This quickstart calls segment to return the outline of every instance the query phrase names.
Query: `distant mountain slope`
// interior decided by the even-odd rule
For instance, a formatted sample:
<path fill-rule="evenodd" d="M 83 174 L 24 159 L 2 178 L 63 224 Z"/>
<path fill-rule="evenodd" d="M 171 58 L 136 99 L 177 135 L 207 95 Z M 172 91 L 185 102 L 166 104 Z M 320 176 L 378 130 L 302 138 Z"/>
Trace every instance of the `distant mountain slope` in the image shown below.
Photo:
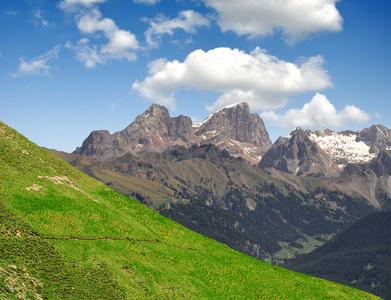
<path fill-rule="evenodd" d="M 2 298 L 49 299 L 182 299 L 235 298 L 258 299 L 262 298 L 289 299 L 305 298 L 312 299 L 377 299 L 372 295 L 351 288 L 273 266 L 236 252 L 223 245 L 188 230 L 131 199 L 119 194 L 75 169 L 48 152 L 32 143 L 4 124 L 0 122 L 0 239 L 0 294 Z"/>
<path fill-rule="evenodd" d="M 372 214 L 362 219 L 343 232 L 332 239 L 319 248 L 308 254 L 300 256 L 293 260 L 286 263 L 286 267 L 293 270 L 324 278 L 371 292 L 385 299 L 391 299 L 391 211 L 386 211 Z"/>
<path fill-rule="evenodd" d="M 310 251 L 332 235 L 347 228 L 351 223 L 368 214 L 375 211 L 376 207 L 361 194 L 362 184 L 355 185 L 359 179 L 355 180 L 354 184 L 347 179 L 323 179 L 298 177 L 274 170 L 270 173 L 264 172 L 261 168 L 249 165 L 245 160 L 230 156 L 228 152 L 213 145 L 194 146 L 186 148 L 178 146 L 160 153 L 146 153 L 135 156 L 130 154 L 111 160 L 99 161 L 83 156 L 74 155 L 72 162 L 66 154 L 56 153 L 84 172 L 98 179 L 121 193 L 134 198 L 189 228 L 226 244 L 235 249 L 263 260 L 266 251 L 268 261 L 279 262 L 288 255 L 293 256 L 297 253 Z"/>
<path fill-rule="evenodd" d="M 190 118 L 182 115 L 171 119 L 167 109 L 162 105 L 154 104 L 139 116 L 124 130 L 111 134 L 105 130 L 94 131 L 86 138 L 81 147 L 76 149 L 74 153 L 101 159 L 107 159 L 119 157 L 126 153 L 137 154 L 148 152 L 162 152 L 168 148 L 176 145 L 189 146 L 196 144 L 215 144 L 235 156 L 240 156 L 248 160 L 252 163 L 257 164 L 263 154 L 272 143 L 262 120 L 257 114 L 252 114 L 247 103 L 242 102 L 221 109 L 211 115 L 201 123 L 193 124 Z"/>

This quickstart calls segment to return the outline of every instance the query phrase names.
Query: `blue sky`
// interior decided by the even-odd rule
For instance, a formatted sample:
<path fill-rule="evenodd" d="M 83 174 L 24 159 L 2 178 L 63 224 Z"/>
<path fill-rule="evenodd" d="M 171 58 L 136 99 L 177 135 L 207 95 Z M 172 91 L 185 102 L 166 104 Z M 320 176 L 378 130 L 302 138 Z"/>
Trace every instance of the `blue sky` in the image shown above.
<path fill-rule="evenodd" d="M 379 123 L 391 128 L 390 105 L 391 60 L 389 56 L 391 37 L 391 2 L 384 0 L 367 1 L 347 0 L 258 0 L 122 0 L 1 0 L 0 5 L 0 119 L 39 145 L 69 152 L 79 146 L 92 130 L 107 129 L 112 133 L 123 129 L 155 102 L 166 106 L 172 116 L 187 115 L 197 123 L 219 108 L 236 102 L 247 101 L 251 109 L 263 118 L 273 141 L 280 136 L 285 136 L 297 126 L 307 129 L 358 130 Z"/>

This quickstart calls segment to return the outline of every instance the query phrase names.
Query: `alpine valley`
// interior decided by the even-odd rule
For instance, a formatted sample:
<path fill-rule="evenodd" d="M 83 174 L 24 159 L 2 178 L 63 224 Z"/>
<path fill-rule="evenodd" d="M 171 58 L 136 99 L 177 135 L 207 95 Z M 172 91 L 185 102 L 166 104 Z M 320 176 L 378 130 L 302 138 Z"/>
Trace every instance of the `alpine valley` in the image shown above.
<path fill-rule="evenodd" d="M 193 124 L 190 118 L 185 116 L 171 117 L 165 107 L 154 104 L 123 130 L 112 134 L 105 130 L 93 131 L 72 154 L 49 150 L 68 163 L 126 196 L 132 197 L 153 209 L 190 229 L 223 243 L 234 249 L 266 261 L 279 265 L 299 254 L 309 253 L 368 214 L 391 209 L 391 130 L 381 125 L 375 125 L 357 132 L 350 131 L 336 132 L 330 130 L 314 131 L 297 128 L 287 137 L 280 137 L 273 145 L 261 117 L 251 112 L 247 103 L 242 102 L 221 109 L 211 115 L 201 123 Z M 361 281 L 359 288 L 365 289 Z"/>

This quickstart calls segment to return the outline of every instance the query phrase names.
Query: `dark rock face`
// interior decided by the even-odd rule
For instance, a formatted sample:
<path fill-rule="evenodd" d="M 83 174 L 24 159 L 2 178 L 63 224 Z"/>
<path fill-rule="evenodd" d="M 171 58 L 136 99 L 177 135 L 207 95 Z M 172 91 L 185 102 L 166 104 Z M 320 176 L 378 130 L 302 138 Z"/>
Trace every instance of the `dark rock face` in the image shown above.
<path fill-rule="evenodd" d="M 308 132 L 305 131 L 300 128 L 296 128 L 289 137 L 284 138 L 280 137 L 266 153 L 263 157 L 259 164 L 262 167 L 270 167 L 282 171 L 296 175 L 321 176 L 328 176 L 327 164 L 329 160 L 327 154 L 321 149 L 317 143 L 310 139 Z"/>
<path fill-rule="evenodd" d="M 354 176 L 365 177 L 366 166 L 363 164 L 358 164 L 350 163 L 348 164 L 347 164 L 343 171 L 341 173 L 341 177 L 347 177 Z"/>
<path fill-rule="evenodd" d="M 391 151 L 390 151 L 384 150 L 386 151 L 381 151 L 377 157 L 376 160 L 372 161 L 369 167 L 378 177 L 383 176 L 390 176 L 391 174 Z"/>
<path fill-rule="evenodd" d="M 261 156 L 272 143 L 262 120 L 257 114 L 251 114 L 247 103 L 243 102 L 220 110 L 210 116 L 202 123 L 193 125 L 190 118 L 182 115 L 177 117 L 171 118 L 167 109 L 163 106 L 154 104 L 141 115 L 137 116 L 134 122 L 122 131 L 117 132 L 112 135 L 107 131 L 93 131 L 80 147 L 75 150 L 74 154 L 81 154 L 101 159 L 108 159 L 118 157 L 126 153 L 134 154 L 148 152 L 162 152 L 168 148 L 178 145 L 183 146 L 189 146 L 193 144 L 214 144 L 236 156 L 241 156 L 253 163 L 258 163 Z"/>

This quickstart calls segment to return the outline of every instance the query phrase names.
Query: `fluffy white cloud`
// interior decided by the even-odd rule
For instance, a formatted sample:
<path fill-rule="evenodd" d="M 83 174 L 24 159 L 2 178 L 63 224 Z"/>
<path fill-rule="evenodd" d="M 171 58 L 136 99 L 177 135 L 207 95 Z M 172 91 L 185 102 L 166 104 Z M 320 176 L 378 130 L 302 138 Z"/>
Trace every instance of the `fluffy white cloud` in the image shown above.
<path fill-rule="evenodd" d="M 156 39 L 159 39 L 163 34 L 167 34 L 172 35 L 174 29 L 181 29 L 188 33 L 196 33 L 196 27 L 206 26 L 206 27 L 210 25 L 210 21 L 197 12 L 190 10 L 180 12 L 178 17 L 174 19 L 168 19 L 164 17 L 160 17 L 156 18 L 150 22 L 150 28 L 145 32 L 146 40 L 147 44 L 151 47 L 156 47 L 157 45 Z"/>
<path fill-rule="evenodd" d="M 241 101 L 247 101 L 252 109 L 272 109 L 282 107 L 287 103 L 289 96 L 307 91 L 318 90 L 332 86 L 330 79 L 326 71 L 321 67 L 324 61 L 321 56 L 312 57 L 304 60 L 299 64 L 290 63 L 268 54 L 265 50 L 257 48 L 249 54 L 237 49 L 223 48 L 217 48 L 207 52 L 197 50 L 189 54 L 185 61 L 181 62 L 176 60 L 170 61 L 160 59 L 152 62 L 149 66 L 149 76 L 142 82 L 134 82 L 131 89 L 137 91 L 144 97 L 174 108 L 175 100 L 174 94 L 183 88 L 194 88 L 198 90 L 207 90 L 222 93 L 222 95 L 213 105 L 208 107 L 209 110 L 216 110 L 224 106 Z"/>
<path fill-rule="evenodd" d="M 62 0 L 59 5 L 61 9 L 68 11 L 72 11 L 75 9 L 79 6 L 90 8 L 97 4 L 103 3 L 107 1 L 108 0 Z"/>
<path fill-rule="evenodd" d="M 160 2 L 160 0 L 133 0 L 133 2 L 137 3 L 141 3 L 145 4 L 152 5 L 158 2 Z"/>
<path fill-rule="evenodd" d="M 119 29 L 112 32 L 108 35 L 109 39 L 108 44 L 104 45 L 101 50 L 101 54 L 107 55 L 111 58 L 117 59 L 122 60 L 120 59 L 125 59 L 129 61 L 136 60 L 137 56 L 134 52 L 128 52 L 131 50 L 135 50 L 139 48 L 138 42 L 134 34 L 133 34 L 128 31 L 123 30 Z"/>
<path fill-rule="evenodd" d="M 292 109 L 288 111 L 283 115 L 279 115 L 272 111 L 264 112 L 261 115 L 266 122 L 271 122 L 274 124 L 283 128 L 290 129 L 297 127 L 312 129 L 336 128 L 340 128 L 351 123 L 364 123 L 370 120 L 370 116 L 366 113 L 353 105 L 347 105 L 342 111 L 337 111 L 333 104 L 332 105 L 325 95 L 317 93 L 310 102 L 305 104 L 301 109 Z"/>
<path fill-rule="evenodd" d="M 50 76 L 50 71 L 52 67 L 48 65 L 48 61 L 58 57 L 58 53 L 60 49 L 60 46 L 57 46 L 40 56 L 34 58 L 27 62 L 24 57 L 20 57 L 20 60 L 18 70 L 14 73 L 10 74 L 11 76 L 16 77 L 20 77 L 28 75 Z"/>
<path fill-rule="evenodd" d="M 116 55 L 123 53 L 128 50 L 134 49 L 138 49 L 139 45 L 135 35 L 128 31 L 124 30 L 118 28 L 113 20 L 108 18 L 103 19 L 101 14 L 98 9 L 92 9 L 89 13 L 82 16 L 78 21 L 77 25 L 79 30 L 84 33 L 91 34 L 95 33 L 100 31 L 104 33 L 105 37 L 109 39 L 109 43 L 106 45 L 106 49 L 110 49 L 107 51 Z"/>
<path fill-rule="evenodd" d="M 77 17 L 77 28 L 84 34 L 93 35 L 97 33 L 103 33 L 104 38 L 108 39 L 108 44 L 88 46 L 89 40 L 84 38 L 79 41 L 75 46 L 70 43 L 67 43 L 67 47 L 75 51 L 77 59 L 85 63 L 85 67 L 94 67 L 98 64 L 104 63 L 111 59 L 116 59 L 120 60 L 125 59 L 129 61 L 134 61 L 137 57 L 134 51 L 139 49 L 139 44 L 134 34 L 128 31 L 119 28 L 112 19 L 107 18 L 103 18 L 101 13 L 96 7 L 86 12 L 80 13 Z"/>
<path fill-rule="evenodd" d="M 78 18 L 77 25 L 78 29 L 83 33 L 90 34 L 92 34 L 96 32 L 101 31 L 107 34 L 114 31 L 118 29 L 115 23 L 112 19 L 106 18 L 102 19 L 102 15 L 98 9 L 95 8 Z"/>
<path fill-rule="evenodd" d="M 252 37 L 260 35 L 268 35 L 280 31 L 288 43 L 294 43 L 312 34 L 324 31 L 338 31 L 342 30 L 342 18 L 335 5 L 339 0 L 266 0 L 259 1 L 254 0 L 202 0 L 206 5 L 216 10 L 218 14 L 218 23 L 223 32 L 231 30 L 240 35 L 248 35 Z"/>

